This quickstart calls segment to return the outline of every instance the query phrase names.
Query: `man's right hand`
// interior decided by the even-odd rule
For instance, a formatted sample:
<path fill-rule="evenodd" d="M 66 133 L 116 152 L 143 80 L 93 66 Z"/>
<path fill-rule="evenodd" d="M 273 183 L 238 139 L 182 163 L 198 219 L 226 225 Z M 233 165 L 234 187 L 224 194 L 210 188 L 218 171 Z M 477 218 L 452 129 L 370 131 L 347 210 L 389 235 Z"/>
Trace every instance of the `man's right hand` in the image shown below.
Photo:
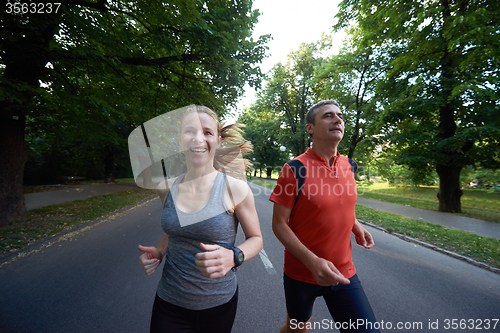
<path fill-rule="evenodd" d="M 351 282 L 341 274 L 332 262 L 329 261 L 322 258 L 316 257 L 311 263 L 308 267 L 312 274 L 318 285 L 323 286 L 334 286 L 339 284 L 348 284 Z"/>
<path fill-rule="evenodd" d="M 139 251 L 144 252 L 140 257 L 140 263 L 143 270 L 146 275 L 150 275 L 155 272 L 156 268 L 158 267 L 162 260 L 162 256 L 159 250 L 155 247 L 146 247 L 139 245 L 138 247 Z"/>

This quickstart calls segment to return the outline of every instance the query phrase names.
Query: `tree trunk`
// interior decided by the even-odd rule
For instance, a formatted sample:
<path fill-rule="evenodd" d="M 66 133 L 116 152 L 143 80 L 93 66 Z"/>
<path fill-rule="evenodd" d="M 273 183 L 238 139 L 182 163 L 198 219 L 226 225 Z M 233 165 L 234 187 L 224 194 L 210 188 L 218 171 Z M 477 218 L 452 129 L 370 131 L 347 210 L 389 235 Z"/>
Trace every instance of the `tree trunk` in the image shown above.
<path fill-rule="evenodd" d="M 436 170 L 439 176 L 439 190 L 438 194 L 439 204 L 439 211 L 446 212 L 458 213 L 462 213 L 461 206 L 461 197 L 463 193 L 460 187 L 460 175 L 462 167 L 457 166 L 453 166 L 437 165 Z"/>
<path fill-rule="evenodd" d="M 437 162 L 436 169 L 440 180 L 440 184 L 438 196 L 439 202 L 439 211 L 448 212 L 461 213 L 461 198 L 462 192 L 460 188 L 460 181 L 459 177 L 463 166 L 462 158 L 464 151 L 449 144 L 442 147 L 439 152 L 441 162 Z M 444 49 L 441 61 L 441 75 L 440 79 L 441 93 L 441 99 L 442 103 L 439 107 L 440 120 L 439 125 L 440 131 L 437 136 L 441 142 L 446 141 L 455 136 L 457 127 L 455 120 L 455 115 L 459 101 L 453 98 L 453 87 L 457 84 L 455 76 L 455 53 L 449 51 L 449 41 L 443 36 Z M 450 15 L 450 8 L 448 0 L 441 0 L 441 4 L 443 9 L 443 32 L 447 29 L 452 19 Z"/>
<path fill-rule="evenodd" d="M 270 179 L 271 179 L 272 169 L 272 167 L 266 167 L 267 178 Z"/>
<path fill-rule="evenodd" d="M 349 147 L 349 149 L 347 157 L 351 159 L 353 158 L 355 149 L 356 149 L 358 138 L 357 131 L 356 134 L 354 134 L 351 140 Z"/>
<path fill-rule="evenodd" d="M 105 164 L 105 178 L 104 182 L 107 183 L 114 183 L 115 181 L 115 160 L 116 150 L 114 147 L 110 146 L 106 146 L 105 149 L 105 156 L 104 160 Z"/>
<path fill-rule="evenodd" d="M 49 42 L 53 37 L 57 29 L 60 16 L 56 15 L 34 15 L 29 17 L 29 24 L 21 23 L 16 16 L 8 15 L 3 22 L 5 31 L 10 32 L 12 37 L 2 40 L 2 57 L 4 68 L 0 89 L 4 98 L 0 103 L 0 224 L 7 224 L 25 216 L 26 210 L 23 193 L 23 181 L 24 169 L 28 156 L 24 135 L 25 131 L 26 114 L 30 107 L 36 89 L 40 87 L 40 78 L 49 57 Z"/>
<path fill-rule="evenodd" d="M 25 203 L 23 193 L 23 177 L 25 164 L 28 158 L 28 155 L 24 139 L 25 117 L 19 108 L 9 103 L 4 102 L 0 104 L 0 172 L 0 224 L 6 224 L 20 218 L 24 217 L 26 213 Z"/>

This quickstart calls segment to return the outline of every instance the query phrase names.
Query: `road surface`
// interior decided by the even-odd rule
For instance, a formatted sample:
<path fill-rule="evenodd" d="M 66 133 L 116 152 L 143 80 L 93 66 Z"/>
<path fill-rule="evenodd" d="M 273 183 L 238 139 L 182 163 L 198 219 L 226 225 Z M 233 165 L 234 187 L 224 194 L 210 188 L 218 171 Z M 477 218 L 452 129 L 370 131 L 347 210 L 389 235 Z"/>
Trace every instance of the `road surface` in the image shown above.
<path fill-rule="evenodd" d="M 148 332 L 151 308 L 160 271 L 149 277 L 144 275 L 139 265 L 137 245 L 156 245 L 161 237 L 159 222 L 162 206 L 157 198 L 125 212 L 94 227 L 0 268 L 0 332 L 30 333 L 79 332 Z M 500 332 L 500 323 L 493 320 L 500 318 L 500 275 L 482 269 L 370 228 L 376 244 L 370 251 L 353 244 L 353 256 L 359 275 L 377 318 L 377 325 L 385 332 Z M 269 190 L 250 183 L 254 192 L 264 239 L 264 250 L 259 256 L 240 267 L 238 275 L 240 297 L 233 333 L 260 333 L 277 332 L 286 315 L 282 285 L 283 248 L 271 231 L 272 203 L 268 201 Z M 336 331 L 322 299 L 317 300 L 313 313 L 313 323 L 317 327 L 310 332 Z M 243 238 L 241 231 L 236 242 L 241 242 Z"/>

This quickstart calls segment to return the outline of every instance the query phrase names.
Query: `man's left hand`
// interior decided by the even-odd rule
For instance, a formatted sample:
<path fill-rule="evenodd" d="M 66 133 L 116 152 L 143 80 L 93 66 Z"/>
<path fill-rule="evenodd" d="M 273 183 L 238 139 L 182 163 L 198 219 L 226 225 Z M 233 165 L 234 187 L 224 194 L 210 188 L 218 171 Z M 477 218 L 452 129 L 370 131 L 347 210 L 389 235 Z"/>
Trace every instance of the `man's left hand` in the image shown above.
<path fill-rule="evenodd" d="M 364 248 L 368 249 L 372 248 L 375 244 L 371 234 L 359 223 L 361 222 L 356 221 L 353 230 L 357 244 L 364 247 Z"/>

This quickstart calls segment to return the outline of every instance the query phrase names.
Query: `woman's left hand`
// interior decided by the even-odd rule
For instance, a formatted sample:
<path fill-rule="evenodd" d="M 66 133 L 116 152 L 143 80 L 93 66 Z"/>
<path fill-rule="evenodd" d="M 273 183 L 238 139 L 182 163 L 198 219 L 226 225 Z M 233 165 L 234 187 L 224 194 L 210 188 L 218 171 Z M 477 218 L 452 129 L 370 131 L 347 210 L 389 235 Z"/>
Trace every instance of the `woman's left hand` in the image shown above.
<path fill-rule="evenodd" d="M 200 248 L 206 252 L 197 253 L 195 262 L 201 272 L 206 276 L 213 279 L 222 277 L 226 275 L 231 269 L 235 265 L 234 260 L 234 254 L 232 250 L 222 247 L 218 245 L 209 245 L 200 243 Z"/>

